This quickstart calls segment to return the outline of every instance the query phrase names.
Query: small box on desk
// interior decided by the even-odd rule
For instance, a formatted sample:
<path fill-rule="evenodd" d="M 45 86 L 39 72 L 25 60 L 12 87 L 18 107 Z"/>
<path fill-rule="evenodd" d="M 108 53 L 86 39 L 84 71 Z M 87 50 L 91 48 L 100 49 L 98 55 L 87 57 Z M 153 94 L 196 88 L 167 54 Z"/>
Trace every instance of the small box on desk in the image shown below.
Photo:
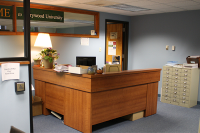
<path fill-rule="evenodd" d="M 198 64 L 199 69 L 200 67 L 200 56 L 188 56 L 186 59 L 188 64 Z"/>
<path fill-rule="evenodd" d="M 42 115 L 42 99 L 40 97 L 36 96 L 33 97 L 32 95 L 32 112 L 33 116 Z"/>

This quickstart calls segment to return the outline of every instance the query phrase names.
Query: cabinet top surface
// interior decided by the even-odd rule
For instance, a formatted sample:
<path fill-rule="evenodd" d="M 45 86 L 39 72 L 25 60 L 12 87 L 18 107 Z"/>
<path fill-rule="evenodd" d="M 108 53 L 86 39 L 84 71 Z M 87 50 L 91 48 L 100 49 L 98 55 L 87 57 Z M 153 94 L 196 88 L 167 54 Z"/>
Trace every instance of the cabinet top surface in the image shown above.
<path fill-rule="evenodd" d="M 119 72 L 112 72 L 100 74 L 88 75 L 90 74 L 78 74 L 64 73 L 67 74 L 76 75 L 88 78 L 97 78 L 102 77 L 113 76 L 122 75 L 131 74 L 136 73 L 134 74 L 139 73 L 144 73 L 155 72 L 159 72 L 162 70 L 159 68 L 149 68 L 147 69 L 140 69 L 130 70 L 126 70 Z M 34 67 L 33 65 L 33 70 L 39 70 L 44 71 L 55 72 L 55 73 L 57 72 L 52 69 L 48 69 L 40 67 Z"/>

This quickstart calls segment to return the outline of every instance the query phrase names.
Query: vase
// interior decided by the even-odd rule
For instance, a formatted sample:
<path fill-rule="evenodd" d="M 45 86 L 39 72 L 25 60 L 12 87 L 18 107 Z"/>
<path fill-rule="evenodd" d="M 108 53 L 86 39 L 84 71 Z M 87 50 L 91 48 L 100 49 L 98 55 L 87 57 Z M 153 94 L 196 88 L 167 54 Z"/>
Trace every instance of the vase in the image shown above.
<path fill-rule="evenodd" d="M 95 74 L 95 70 L 91 67 L 89 65 L 87 72 L 87 73 L 91 75 Z"/>
<path fill-rule="evenodd" d="M 51 69 L 53 68 L 53 62 L 50 63 L 48 59 L 47 60 L 43 58 L 43 62 L 44 68 Z"/>
<path fill-rule="evenodd" d="M 34 60 L 34 66 L 39 67 L 40 67 L 40 64 L 41 60 L 37 59 L 39 60 Z"/>

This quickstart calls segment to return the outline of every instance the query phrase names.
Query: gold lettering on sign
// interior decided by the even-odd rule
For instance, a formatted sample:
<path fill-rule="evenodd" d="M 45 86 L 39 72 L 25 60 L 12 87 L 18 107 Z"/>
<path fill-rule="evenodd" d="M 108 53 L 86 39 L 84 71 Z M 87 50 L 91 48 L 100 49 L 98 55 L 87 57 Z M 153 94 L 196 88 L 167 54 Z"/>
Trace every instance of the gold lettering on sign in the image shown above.
<path fill-rule="evenodd" d="M 0 9 L 1 16 L 3 16 L 3 8 Z"/>
<path fill-rule="evenodd" d="M 1 17 L 10 17 L 10 9 L 2 8 L 1 7 L 0 12 Z"/>
<path fill-rule="evenodd" d="M 10 17 L 10 16 L 9 13 L 10 9 L 5 9 L 5 17 Z M 7 16 L 7 13 L 8 13 L 9 16 Z M 7 12 L 7 11 L 8 11 L 9 12 Z"/>

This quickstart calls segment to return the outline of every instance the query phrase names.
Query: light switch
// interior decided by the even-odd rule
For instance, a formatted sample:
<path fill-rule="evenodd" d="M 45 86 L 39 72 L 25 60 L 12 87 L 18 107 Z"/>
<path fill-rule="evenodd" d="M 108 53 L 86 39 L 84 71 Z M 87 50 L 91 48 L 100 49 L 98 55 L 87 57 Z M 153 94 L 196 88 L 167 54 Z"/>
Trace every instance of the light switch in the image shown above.
<path fill-rule="evenodd" d="M 170 49 L 169 48 L 169 45 L 166 45 L 166 50 Z"/>
<path fill-rule="evenodd" d="M 99 52 L 101 52 L 101 46 L 99 49 Z"/>
<path fill-rule="evenodd" d="M 172 46 L 172 51 L 175 51 L 175 46 Z"/>

